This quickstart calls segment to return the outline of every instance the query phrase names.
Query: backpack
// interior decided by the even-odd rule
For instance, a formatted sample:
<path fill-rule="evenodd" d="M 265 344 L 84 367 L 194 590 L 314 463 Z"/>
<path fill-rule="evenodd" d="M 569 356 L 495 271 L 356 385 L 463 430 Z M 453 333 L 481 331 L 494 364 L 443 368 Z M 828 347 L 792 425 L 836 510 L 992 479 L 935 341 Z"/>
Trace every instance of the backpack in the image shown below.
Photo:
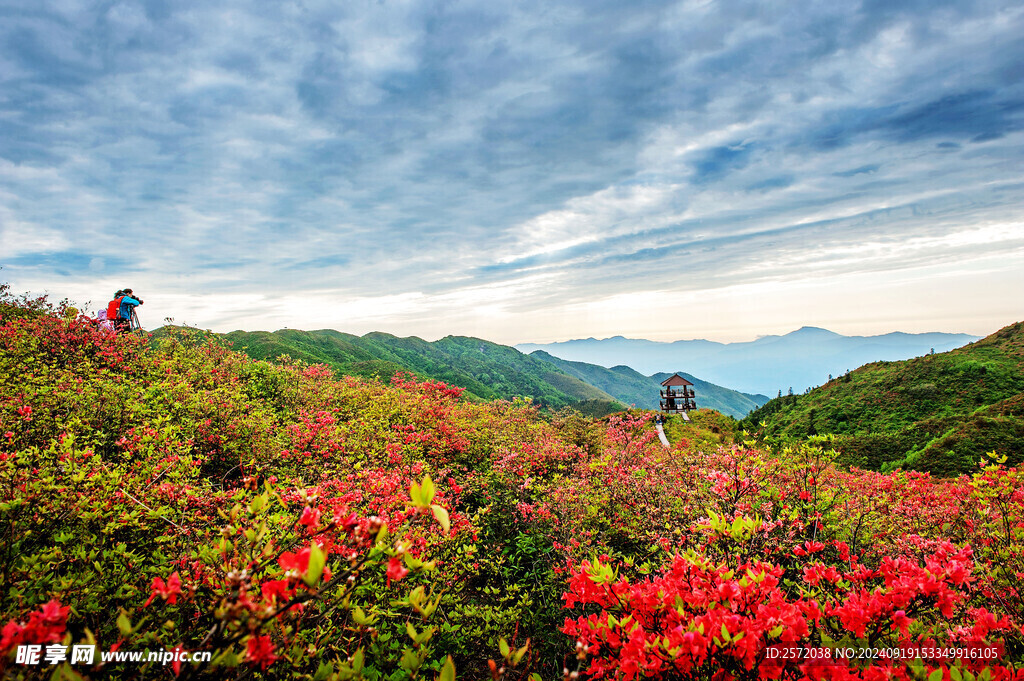
<path fill-rule="evenodd" d="M 108 320 L 114 320 L 119 319 L 119 310 L 123 296 L 119 296 L 109 302 L 106 311 Z"/>
<path fill-rule="evenodd" d="M 96 314 L 96 319 L 97 325 L 101 330 L 113 332 L 114 328 L 113 321 L 108 319 L 107 313 L 107 309 L 99 309 Z"/>

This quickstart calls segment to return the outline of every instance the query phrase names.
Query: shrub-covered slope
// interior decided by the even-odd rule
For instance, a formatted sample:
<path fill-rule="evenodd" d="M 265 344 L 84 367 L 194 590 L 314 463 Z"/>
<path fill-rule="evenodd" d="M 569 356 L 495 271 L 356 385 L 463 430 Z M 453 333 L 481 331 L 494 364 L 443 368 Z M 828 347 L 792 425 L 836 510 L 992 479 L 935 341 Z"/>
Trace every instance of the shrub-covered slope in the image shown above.
<path fill-rule="evenodd" d="M 728 445 L 716 413 L 702 409 L 687 429 L 670 419 L 671 450 L 660 446 L 648 413 L 630 412 L 595 420 L 568 410 L 545 418 L 527 401 L 467 402 L 459 389 L 438 382 L 339 380 L 324 365 L 258 362 L 200 333 L 176 332 L 155 343 L 143 337 L 105 335 L 83 319 L 9 305 L 0 320 L 0 674 L 3 678 L 390 680 L 624 678 L 677 679 L 1021 679 L 1023 674 L 1024 478 L 1019 470 L 992 465 L 970 477 L 937 481 L 926 474 L 849 472 L 831 466 L 828 453 L 808 445 L 775 452 Z M 833 650 L 915 650 L 914 658 L 836 659 Z M 819 663 L 768 656 L 779 647 L 817 651 Z M 116 657 L 136 652 L 173 656 L 132 662 Z M 71 657 L 76 646 L 92 647 L 94 658 Z"/>
<path fill-rule="evenodd" d="M 658 374 L 648 377 L 626 366 L 607 368 L 597 365 L 559 359 L 542 350 L 536 350 L 529 355 L 552 364 L 565 372 L 601 389 L 622 402 L 646 409 L 659 409 L 661 382 L 671 374 Z M 735 418 L 740 418 L 769 400 L 766 396 L 745 394 L 704 381 L 685 373 L 679 373 L 694 384 L 698 406 L 713 409 Z"/>
<path fill-rule="evenodd" d="M 746 417 L 744 426 L 769 438 L 791 441 L 811 435 L 834 435 L 834 445 L 842 451 L 844 463 L 874 469 L 898 466 L 948 475 L 971 471 L 986 452 L 994 451 L 1015 466 L 1024 461 L 1024 322 L 1016 323 L 976 342 L 951 351 L 898 362 L 876 362 L 839 377 L 805 394 L 775 398 Z"/>
<path fill-rule="evenodd" d="M 431 343 L 415 337 L 402 338 L 379 332 L 370 333 L 361 337 L 330 330 L 311 331 L 282 330 L 274 332 L 233 332 L 224 336 L 239 349 L 257 359 L 273 360 L 282 355 L 313 363 L 325 363 L 340 374 L 388 379 L 397 372 L 410 372 L 424 379 L 439 380 L 465 388 L 471 396 L 486 399 L 527 397 L 546 407 L 558 408 L 571 405 L 592 413 L 604 414 L 625 408 L 616 398 L 570 374 L 509 347 L 474 338 L 449 336 Z"/>

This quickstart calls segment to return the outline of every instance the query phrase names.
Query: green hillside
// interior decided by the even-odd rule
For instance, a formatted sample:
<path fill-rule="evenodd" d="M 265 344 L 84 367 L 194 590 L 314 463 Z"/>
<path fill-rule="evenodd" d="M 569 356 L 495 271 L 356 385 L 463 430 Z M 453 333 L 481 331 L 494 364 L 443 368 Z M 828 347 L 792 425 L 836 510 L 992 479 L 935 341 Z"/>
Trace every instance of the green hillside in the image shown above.
<path fill-rule="evenodd" d="M 689 421 L 685 421 L 679 414 L 669 414 L 664 416 L 664 431 L 672 446 L 680 446 L 707 451 L 713 451 L 719 447 L 742 443 L 742 432 L 736 420 L 717 411 L 707 408 L 700 408 L 689 413 Z"/>
<path fill-rule="evenodd" d="M 616 397 L 620 401 L 645 409 L 657 409 L 659 385 L 652 386 L 650 379 L 626 366 L 618 366 L 610 368 L 583 362 L 568 361 L 554 356 L 542 350 L 531 352 L 530 356 L 541 360 Z"/>
<path fill-rule="evenodd" d="M 897 362 L 874 362 L 802 395 L 784 396 L 770 401 L 744 419 L 743 426 L 770 441 L 788 442 L 814 435 L 830 435 L 841 454 L 844 464 L 873 469 L 911 468 L 948 476 L 969 471 L 990 450 L 1007 457 L 1009 465 L 1017 465 L 1024 460 L 1024 322 L 1018 322 L 974 343 L 948 352 Z"/>
<path fill-rule="evenodd" d="M 659 409 L 660 383 L 671 374 L 644 375 L 627 366 L 619 366 L 608 368 L 597 365 L 560 359 L 542 350 L 537 350 L 529 355 L 550 363 L 567 373 L 600 389 L 621 401 L 645 409 Z M 769 400 L 766 396 L 742 393 L 707 382 L 685 373 L 679 373 L 692 382 L 697 395 L 698 406 L 715 410 L 735 418 L 740 418 Z"/>
<path fill-rule="evenodd" d="M 399 372 L 410 372 L 423 379 L 438 380 L 465 388 L 471 397 L 487 400 L 501 398 L 528 397 L 543 406 L 553 408 L 572 406 L 586 413 L 600 415 L 623 409 L 627 406 L 607 393 L 554 366 L 509 347 L 474 338 L 449 336 L 430 343 L 414 336 L 403 338 L 384 333 L 375 332 L 360 336 L 329 330 L 307 331 L 286 329 L 273 332 L 251 332 L 237 331 L 224 335 L 235 347 L 256 359 L 272 360 L 284 355 L 306 362 L 326 364 L 339 374 L 387 379 Z"/>

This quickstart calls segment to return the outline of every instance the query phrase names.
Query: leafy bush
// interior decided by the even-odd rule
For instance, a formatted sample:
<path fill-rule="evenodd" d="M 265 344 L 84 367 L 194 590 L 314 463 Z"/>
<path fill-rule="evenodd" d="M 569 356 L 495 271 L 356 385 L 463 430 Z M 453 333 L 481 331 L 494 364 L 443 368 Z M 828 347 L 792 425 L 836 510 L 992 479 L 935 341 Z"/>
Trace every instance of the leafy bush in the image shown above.
<path fill-rule="evenodd" d="M 799 447 L 774 450 L 737 444 L 732 420 L 696 411 L 691 425 L 669 420 L 672 449 L 660 445 L 648 411 L 627 411 L 596 419 L 568 410 L 545 418 L 530 401 L 468 401 L 459 388 L 398 374 L 388 382 L 335 377 L 327 367 L 285 358 L 273 366 L 232 351 L 208 334 L 182 328 L 157 339 L 111 335 L 42 301 L 11 301 L 13 313 L 0 319 L 0 671 L 11 678 L 143 678 L 392 679 L 636 677 L 655 678 L 882 678 L 1012 678 L 1024 658 L 1020 581 L 1024 573 L 1024 482 L 1019 471 L 994 462 L 972 476 L 943 480 L 924 474 L 837 469 L 826 435 Z M 820 668 L 766 662 L 769 646 L 933 646 L 997 649 L 998 660 L 894 660 L 878 668 L 857 661 Z M 206 661 L 24 664 L 17 659 L 19 645 L 67 646 L 96 644 L 103 655 L 134 650 L 210 652 Z"/>

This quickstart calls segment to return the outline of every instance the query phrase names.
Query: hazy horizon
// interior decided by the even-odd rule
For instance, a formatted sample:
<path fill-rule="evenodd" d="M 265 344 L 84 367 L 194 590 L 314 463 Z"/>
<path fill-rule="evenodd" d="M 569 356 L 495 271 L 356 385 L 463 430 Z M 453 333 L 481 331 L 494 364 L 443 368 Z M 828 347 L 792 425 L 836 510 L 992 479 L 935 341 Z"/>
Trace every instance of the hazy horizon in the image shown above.
<path fill-rule="evenodd" d="M 898 330 L 866 334 L 844 334 L 833 330 L 806 324 L 805 326 L 776 334 L 761 334 L 754 337 L 723 340 L 700 337 L 684 337 L 663 339 L 617 334 L 610 336 L 596 337 L 590 336 L 548 341 L 525 341 L 505 343 L 486 337 L 471 336 L 512 347 L 535 345 L 545 345 L 590 340 L 601 341 L 617 339 L 645 341 L 663 344 L 669 344 L 677 342 L 702 341 L 725 344 L 744 343 L 754 342 L 763 338 L 780 337 L 795 333 L 806 328 L 816 328 L 847 337 L 876 337 L 891 334 L 924 335 L 933 334 L 962 335 L 980 339 L 999 330 L 995 329 L 986 334 L 974 334 L 965 332 L 936 330 L 919 332 L 907 332 Z M 211 330 L 217 333 L 229 333 L 233 331 L 263 331 L 271 333 L 284 330 L 312 331 L 329 330 L 360 336 L 372 333 L 383 333 L 401 337 L 415 337 L 430 342 L 449 336 L 468 336 L 467 334 L 447 333 L 437 336 L 430 336 L 416 333 L 404 334 L 393 333 L 383 328 L 375 329 L 361 333 L 354 333 L 343 328 L 337 328 L 310 326 L 287 326 L 276 328 L 231 329 L 227 331 Z M 150 326 L 150 331 L 164 325 L 163 324 Z"/>
<path fill-rule="evenodd" d="M 723 341 L 717 341 L 707 338 L 679 338 L 668 340 L 657 340 L 649 338 L 624 336 L 619 334 L 613 336 L 576 338 L 559 341 L 548 341 L 544 343 L 522 342 L 514 345 L 545 345 L 557 343 L 566 343 L 576 341 L 603 341 L 620 339 L 646 341 L 663 344 L 670 344 L 678 342 L 699 341 L 706 341 L 726 344 L 755 342 L 764 338 L 777 338 L 801 331 L 808 328 L 821 330 L 847 337 L 875 337 L 893 334 L 922 335 L 936 334 L 963 335 L 978 338 L 984 337 L 977 334 L 945 331 L 933 331 L 912 333 L 897 331 L 884 332 L 879 334 L 842 334 L 831 329 L 810 325 L 806 325 L 797 329 L 778 334 L 762 334 L 752 338 Z"/>

